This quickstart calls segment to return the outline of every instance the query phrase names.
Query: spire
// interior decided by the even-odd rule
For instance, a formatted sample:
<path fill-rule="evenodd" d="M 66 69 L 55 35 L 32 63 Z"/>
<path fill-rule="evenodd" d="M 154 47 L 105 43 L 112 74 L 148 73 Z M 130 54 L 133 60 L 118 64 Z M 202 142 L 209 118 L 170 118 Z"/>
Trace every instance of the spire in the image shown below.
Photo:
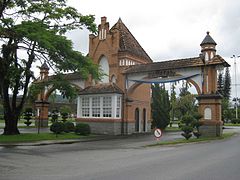
<path fill-rule="evenodd" d="M 200 46 L 208 44 L 217 45 L 217 44 L 209 34 L 211 33 L 208 31 L 207 30 L 207 34 L 200 45 Z"/>
<path fill-rule="evenodd" d="M 210 35 L 209 31 L 207 31 L 207 34 L 203 40 L 200 45 L 201 47 L 201 49 L 202 55 L 201 55 L 205 62 L 206 64 L 208 61 L 212 61 L 211 60 L 216 54 L 216 50 L 215 48 L 217 44 Z"/>
<path fill-rule="evenodd" d="M 40 68 L 42 70 L 49 70 L 49 68 L 46 62 L 44 62 Z"/>

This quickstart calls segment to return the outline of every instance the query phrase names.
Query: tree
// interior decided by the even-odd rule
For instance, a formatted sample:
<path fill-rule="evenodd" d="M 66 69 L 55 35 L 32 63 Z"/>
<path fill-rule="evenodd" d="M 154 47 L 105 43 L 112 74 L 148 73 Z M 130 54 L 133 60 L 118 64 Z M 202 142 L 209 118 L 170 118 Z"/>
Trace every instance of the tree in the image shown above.
<path fill-rule="evenodd" d="M 181 97 L 180 95 L 177 99 L 176 102 L 175 116 L 180 120 L 181 120 L 183 116 L 187 114 L 191 115 L 197 112 L 197 108 L 196 103 L 195 95 L 189 94 L 186 95 Z"/>
<path fill-rule="evenodd" d="M 228 101 L 230 99 L 231 93 L 231 77 L 229 72 L 229 68 L 228 66 L 225 70 L 224 80 L 223 93 L 224 99 L 225 97 Z"/>
<path fill-rule="evenodd" d="M 160 86 L 158 85 L 160 84 L 156 84 L 152 85 L 152 102 L 151 106 L 152 112 L 153 126 L 158 128 L 165 129 L 168 125 L 170 121 L 170 103 L 168 93 L 168 91 L 166 91 L 164 85 Z"/>
<path fill-rule="evenodd" d="M 170 101 L 171 107 L 170 105 L 171 109 L 170 114 L 170 118 L 172 122 L 170 123 L 170 127 L 173 122 L 175 117 L 176 100 L 176 98 L 175 85 L 176 84 L 172 83 L 171 88 Z"/>
<path fill-rule="evenodd" d="M 0 0 L 0 43 L 1 47 L 0 60 L 0 95 L 3 100 L 5 126 L 4 131 L 4 135 L 19 134 L 17 126 L 18 118 L 23 108 L 27 96 L 29 85 L 32 79 L 34 79 L 33 64 L 45 61 L 55 71 L 56 75 L 60 75 L 65 72 L 80 72 L 82 76 L 86 78 L 90 74 L 94 78 L 99 78 L 99 73 L 97 65 L 94 65 L 90 59 L 79 52 L 73 50 L 72 46 L 72 42 L 65 37 L 64 33 L 73 29 L 85 27 L 92 32 L 96 32 L 96 26 L 94 23 L 94 15 L 83 16 L 74 8 L 66 5 L 66 0 L 53 0 L 49 1 L 43 0 Z M 56 81 L 63 94 L 70 95 L 64 88 L 71 89 L 71 86 L 61 86 L 61 81 Z M 20 92 L 23 94 L 19 103 L 17 103 L 17 97 Z M 12 101 L 9 97 L 10 91 L 12 94 Z"/>
<path fill-rule="evenodd" d="M 217 84 L 217 92 L 222 95 L 223 95 L 224 89 L 224 87 L 223 74 L 221 71 L 218 75 Z"/>

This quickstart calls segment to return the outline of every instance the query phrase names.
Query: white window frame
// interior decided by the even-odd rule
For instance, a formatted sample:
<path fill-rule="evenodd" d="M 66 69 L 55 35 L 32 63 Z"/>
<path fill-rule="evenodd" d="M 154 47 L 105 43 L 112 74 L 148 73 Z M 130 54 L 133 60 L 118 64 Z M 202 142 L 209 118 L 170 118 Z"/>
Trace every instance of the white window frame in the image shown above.
<path fill-rule="evenodd" d="M 107 118 L 114 119 L 119 119 L 121 118 L 122 104 L 122 95 L 118 94 L 101 94 L 97 95 L 80 95 L 78 102 L 78 117 L 83 118 L 99 118 L 103 119 Z M 84 115 L 83 108 L 88 106 L 83 106 L 82 102 L 84 97 L 85 99 L 86 97 L 89 98 L 89 116 Z M 93 102 L 97 99 L 95 98 L 99 98 L 100 102 L 96 103 L 97 102 Z M 99 112 L 97 115 L 96 111 L 97 112 L 95 108 L 99 108 L 100 115 Z M 108 103 L 106 105 L 105 102 L 106 98 L 108 99 Z"/>

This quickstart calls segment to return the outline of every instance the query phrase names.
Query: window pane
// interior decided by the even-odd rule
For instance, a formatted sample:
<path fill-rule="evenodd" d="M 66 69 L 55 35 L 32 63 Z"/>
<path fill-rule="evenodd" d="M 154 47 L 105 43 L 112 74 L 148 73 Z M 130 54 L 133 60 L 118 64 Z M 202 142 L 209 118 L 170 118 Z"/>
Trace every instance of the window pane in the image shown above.
<path fill-rule="evenodd" d="M 110 97 L 103 97 L 103 117 L 112 117 L 112 98 Z"/>
<path fill-rule="evenodd" d="M 85 117 L 89 117 L 89 107 L 90 109 L 89 104 L 90 106 L 89 101 L 89 97 L 83 97 L 82 100 L 82 116 Z"/>
<path fill-rule="evenodd" d="M 116 113 L 116 117 L 120 117 L 120 112 L 121 102 L 121 98 L 119 95 L 117 98 L 117 102 Z"/>
<path fill-rule="evenodd" d="M 95 117 L 100 117 L 100 97 L 93 97 L 92 100 L 92 116 Z"/>

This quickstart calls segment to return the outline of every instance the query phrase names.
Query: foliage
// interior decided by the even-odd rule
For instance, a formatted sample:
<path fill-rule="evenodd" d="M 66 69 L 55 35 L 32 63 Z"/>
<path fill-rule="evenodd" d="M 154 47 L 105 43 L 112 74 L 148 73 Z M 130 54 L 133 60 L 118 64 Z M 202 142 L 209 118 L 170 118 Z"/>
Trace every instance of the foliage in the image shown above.
<path fill-rule="evenodd" d="M 218 75 L 217 84 L 217 92 L 222 95 L 223 95 L 224 89 L 224 85 L 223 74 L 221 71 Z"/>
<path fill-rule="evenodd" d="M 66 122 L 68 117 L 68 113 L 67 112 L 63 112 L 61 113 L 62 119 L 63 120 L 61 121 Z"/>
<path fill-rule="evenodd" d="M 230 99 L 231 93 L 231 78 L 229 70 L 229 68 L 228 66 L 225 70 L 224 81 L 223 96 L 225 98 L 228 100 Z"/>
<path fill-rule="evenodd" d="M 195 95 L 189 94 L 184 95 L 186 96 L 179 96 L 176 101 L 175 114 L 176 118 L 177 117 L 180 121 L 184 115 L 189 114 L 193 114 L 197 112 L 197 108 L 196 103 Z"/>
<path fill-rule="evenodd" d="M 184 132 L 181 135 L 185 137 L 187 140 L 192 137 L 192 132 L 198 139 L 201 135 L 201 133 L 199 131 L 199 127 L 202 125 L 200 121 L 199 121 L 201 118 L 202 116 L 198 113 L 196 113 L 192 115 L 187 114 L 182 117 L 182 121 L 180 122 L 182 123 L 181 130 Z"/>
<path fill-rule="evenodd" d="M 89 135 L 91 132 L 91 130 L 89 125 L 84 123 L 78 123 L 75 128 L 75 133 L 81 135 Z"/>
<path fill-rule="evenodd" d="M 176 103 L 176 94 L 175 90 L 175 86 L 174 82 L 171 86 L 170 102 L 171 111 L 170 112 L 170 119 L 171 119 L 170 123 L 170 127 L 171 127 L 175 119 L 175 115 Z"/>
<path fill-rule="evenodd" d="M 73 50 L 72 42 L 65 37 L 65 32 L 75 29 L 85 27 L 92 32 L 96 33 L 96 26 L 94 22 L 94 15 L 83 16 L 74 8 L 66 5 L 66 0 L 53 0 L 49 1 L 43 0 L 20 0 L 16 1 L 10 0 L 2 0 L 0 3 L 0 42 L 1 46 L 0 53 L 0 95 L 3 100 L 5 119 L 5 123 L 4 134 L 19 134 L 17 127 L 17 122 L 27 97 L 29 85 L 31 81 L 35 79 L 33 71 L 33 65 L 44 61 L 56 72 L 56 77 L 50 82 L 44 82 L 40 85 L 35 83 L 31 89 L 36 93 L 42 90 L 45 85 L 52 84 L 55 88 L 59 89 L 64 96 L 71 97 L 76 92 L 63 76 L 64 72 L 79 72 L 83 78 L 87 78 L 90 74 L 93 79 L 99 79 L 99 75 L 98 66 L 94 64 L 87 56 L 83 56 L 80 52 Z M 23 92 L 19 103 L 17 103 L 17 97 L 20 91 Z M 10 102 L 9 92 L 12 92 L 12 99 Z"/>
<path fill-rule="evenodd" d="M 231 121 L 232 124 L 240 124 L 240 119 L 233 118 Z"/>
<path fill-rule="evenodd" d="M 58 112 L 59 111 L 55 110 L 51 113 L 51 122 L 53 123 L 58 121 Z"/>
<path fill-rule="evenodd" d="M 159 86 L 159 84 L 156 84 L 152 85 L 152 100 L 151 107 L 152 111 L 153 127 L 156 127 L 161 129 L 165 129 L 168 125 L 170 122 L 170 103 L 168 93 L 168 91 L 166 91 L 164 86 Z"/>
<path fill-rule="evenodd" d="M 64 123 L 64 132 L 69 133 L 70 132 L 74 132 L 75 131 L 75 127 L 73 122 L 70 122 L 68 121 Z"/>
<path fill-rule="evenodd" d="M 28 126 L 30 126 L 32 122 L 30 121 L 32 118 L 33 112 L 32 108 L 26 108 L 24 114 L 24 119 L 27 120 L 23 123 L 26 124 Z"/>
<path fill-rule="evenodd" d="M 61 122 L 54 122 L 50 127 L 50 131 L 51 131 L 57 135 L 58 134 L 62 133 L 64 130 L 64 124 Z"/>
<path fill-rule="evenodd" d="M 193 123 L 194 119 L 193 116 L 189 115 L 184 115 L 182 118 L 182 122 L 183 126 L 182 124 L 181 129 L 183 132 L 181 135 L 185 137 L 187 140 L 192 136 L 193 128 Z"/>

